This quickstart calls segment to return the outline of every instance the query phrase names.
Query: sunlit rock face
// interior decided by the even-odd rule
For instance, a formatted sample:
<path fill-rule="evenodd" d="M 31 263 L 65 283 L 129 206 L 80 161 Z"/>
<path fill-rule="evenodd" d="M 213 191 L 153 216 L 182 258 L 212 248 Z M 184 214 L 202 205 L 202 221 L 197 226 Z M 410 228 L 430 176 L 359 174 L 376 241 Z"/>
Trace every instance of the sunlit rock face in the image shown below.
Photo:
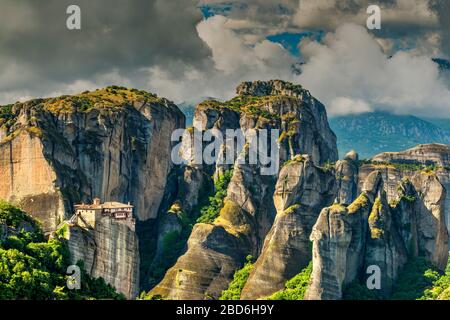
<path fill-rule="evenodd" d="M 74 204 L 89 201 L 96 196 L 105 201 L 133 202 L 137 218 L 141 220 L 156 218 L 163 195 L 167 177 L 172 165 L 170 157 L 172 146 L 171 135 L 174 130 L 184 126 L 184 116 L 175 105 L 166 100 L 144 92 L 107 88 L 89 93 L 58 98 L 35 100 L 13 106 L 11 115 L 15 117 L 15 122 L 0 143 L 0 198 L 8 200 L 21 205 L 42 222 L 45 231 L 51 231 L 65 218 L 71 215 Z"/>
<path fill-rule="evenodd" d="M 242 292 L 241 299 L 254 299 L 263 298 L 283 288 L 285 282 L 294 276 L 302 269 L 307 266 L 312 257 L 309 236 L 322 208 L 331 204 L 336 196 L 335 178 L 332 172 L 316 166 L 311 162 L 307 155 L 289 162 L 282 168 L 276 185 L 273 199 L 277 212 L 276 217 L 271 229 L 265 238 L 264 247 Z"/>
<path fill-rule="evenodd" d="M 447 195 L 445 201 L 445 215 L 447 230 L 450 232 L 450 151 L 450 147 L 442 144 L 428 144 L 424 145 L 419 145 L 411 149 L 402 152 L 388 153 L 383 153 L 378 155 L 371 159 L 374 162 L 380 162 L 380 164 L 372 165 L 363 165 L 360 170 L 360 182 L 369 173 L 375 169 L 380 169 L 383 173 L 385 177 L 387 194 L 389 199 L 392 199 L 395 195 L 398 183 L 404 178 L 412 177 L 421 166 L 428 166 L 433 169 L 434 174 L 446 189 Z M 414 166 L 418 166 L 415 170 L 411 170 Z"/>
<path fill-rule="evenodd" d="M 311 236 L 313 243 L 313 270 L 311 282 L 305 298 L 315 300 L 330 300 L 341 299 L 345 286 L 356 280 L 364 279 L 366 271 L 370 266 L 376 266 L 381 272 L 381 288 L 379 293 L 383 298 L 388 298 L 401 269 L 411 257 L 423 257 L 439 269 L 444 270 L 448 259 L 448 233 L 445 226 L 444 209 L 446 191 L 435 175 L 423 172 L 417 172 L 409 179 L 405 179 L 398 185 L 397 194 L 393 202 L 389 203 L 385 189 L 382 171 L 375 171 L 370 173 L 362 185 L 360 195 L 349 207 L 339 204 L 323 209 L 313 229 Z"/>
<path fill-rule="evenodd" d="M 173 167 L 170 155 L 173 147 L 171 137 L 173 130 L 184 127 L 185 117 L 174 104 L 167 100 L 146 92 L 118 87 L 110 87 L 90 92 L 77 95 L 35 100 L 11 106 L 7 129 L 2 129 L 0 145 L 0 198 L 17 204 L 42 223 L 44 231 L 49 234 L 74 214 L 74 204 L 89 203 L 97 196 L 104 201 L 132 202 L 135 217 L 139 222 L 156 218 L 164 196 L 169 174 Z M 95 277 L 101 277 L 129 298 L 135 298 L 139 291 L 139 245 L 134 225 L 106 218 L 98 220 L 94 230 L 82 230 L 77 227 L 70 228 L 69 246 L 73 262 L 83 260 L 88 273 Z"/>
<path fill-rule="evenodd" d="M 298 220 L 306 219 L 303 226 L 295 226 L 300 234 L 293 234 L 292 246 L 305 253 L 305 257 L 284 257 L 281 251 L 276 252 L 280 260 L 286 260 L 285 274 L 275 275 L 279 278 L 274 286 L 277 289 L 283 280 L 294 272 L 296 261 L 301 263 L 298 267 L 311 259 L 308 251 L 310 230 L 321 207 L 332 202 L 334 195 L 334 175 L 323 171 L 318 166 L 337 160 L 336 137 L 329 127 L 324 106 L 300 86 L 296 86 L 286 82 L 276 81 L 244 83 L 237 88 L 237 96 L 228 102 L 206 101 L 197 106 L 194 118 L 194 130 L 202 131 L 213 128 L 224 132 L 228 129 L 241 129 L 245 132 L 250 129 L 278 129 L 280 133 L 278 142 L 280 155 L 280 168 L 288 160 L 295 162 L 303 154 L 307 154 L 305 164 L 288 166 L 274 175 L 265 176 L 260 174 L 261 164 L 243 164 L 236 162 L 224 205 L 218 218 L 212 223 L 195 225 L 188 242 L 187 251 L 166 274 L 163 280 L 149 294 L 174 299 L 202 299 L 219 298 L 222 291 L 226 288 L 234 273 L 244 262 L 247 255 L 259 256 L 270 241 L 266 236 L 271 233 L 274 242 L 278 236 L 287 241 L 291 237 L 286 230 L 291 226 L 297 225 Z M 289 175 L 288 179 L 292 181 L 293 199 L 283 200 L 281 194 L 282 176 Z M 283 218 L 284 206 L 294 205 L 297 200 L 305 202 L 305 208 L 292 214 L 292 222 L 290 217 Z M 203 168 L 216 176 L 229 168 L 218 165 L 211 169 Z M 272 224 L 277 215 L 279 229 Z M 243 158 L 248 157 L 248 150 L 243 149 Z M 265 263 L 261 262 L 262 267 L 258 270 L 264 273 Z M 325 177 L 317 187 L 314 182 Z M 184 148 L 186 154 L 191 155 L 189 148 Z M 262 275 L 255 275 L 255 284 Z M 280 250 L 287 244 L 280 242 Z M 254 292 L 259 296 L 266 292 Z"/>

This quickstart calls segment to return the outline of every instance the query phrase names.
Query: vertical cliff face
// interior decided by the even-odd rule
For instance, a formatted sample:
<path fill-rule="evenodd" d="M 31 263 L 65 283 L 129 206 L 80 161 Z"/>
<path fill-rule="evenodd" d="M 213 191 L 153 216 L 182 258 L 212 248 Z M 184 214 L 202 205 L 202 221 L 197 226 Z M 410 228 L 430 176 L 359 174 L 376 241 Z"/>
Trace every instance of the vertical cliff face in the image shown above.
<path fill-rule="evenodd" d="M 146 92 L 118 87 L 110 87 L 73 96 L 33 100 L 8 107 L 7 122 L 0 118 L 3 124 L 0 145 L 0 198 L 19 204 L 42 223 L 45 231 L 49 233 L 53 231 L 72 215 L 74 204 L 91 201 L 95 196 L 105 201 L 131 202 L 134 206 L 134 213 L 139 222 L 156 218 L 164 196 L 169 174 L 173 166 L 170 157 L 172 148 L 171 135 L 175 129 L 184 127 L 185 117 L 174 104 L 167 100 Z M 106 218 L 99 220 L 94 231 L 71 227 L 69 243 L 73 261 L 83 260 L 88 272 L 95 277 L 102 277 L 129 298 L 134 298 L 139 290 L 139 247 L 135 227 Z"/>
<path fill-rule="evenodd" d="M 174 266 L 168 270 L 163 280 L 149 293 L 171 299 L 199 299 L 218 298 L 227 285 L 234 273 L 244 262 L 247 255 L 259 256 L 263 247 L 266 236 L 272 226 L 276 213 L 274 198 L 279 173 L 269 176 L 261 175 L 261 163 L 248 164 L 249 149 L 244 148 L 241 159 L 246 159 L 245 163 L 236 162 L 223 207 L 214 222 L 196 224 L 189 239 L 186 253 L 180 257 Z M 307 239 L 308 228 L 312 227 L 315 214 L 320 201 L 328 202 L 326 189 L 332 177 L 320 184 L 319 190 L 314 189 L 312 171 L 317 172 L 317 177 L 322 176 L 314 166 L 337 160 L 336 138 L 329 128 L 324 107 L 305 90 L 300 87 L 280 81 L 244 83 L 237 89 L 238 96 L 227 102 L 207 101 L 197 107 L 194 119 L 194 130 L 203 131 L 212 128 L 225 132 L 229 129 L 241 128 L 245 133 L 250 129 L 277 129 L 281 132 L 278 142 L 281 164 L 290 159 L 294 160 L 301 154 L 309 154 L 308 167 L 300 179 L 294 168 L 291 171 L 293 180 L 301 180 L 293 183 L 295 190 L 304 188 L 299 186 L 295 187 L 296 183 L 307 185 L 304 189 L 305 194 L 311 194 L 309 199 L 316 204 L 311 204 L 312 212 L 304 212 L 305 226 L 298 229 L 305 228 L 303 238 Z M 204 170 L 216 176 L 229 167 L 217 166 L 204 166 Z M 299 237 L 292 244 L 300 249 L 308 244 Z M 279 279 L 291 274 L 296 256 L 286 268 L 288 272 Z M 184 148 L 187 160 L 191 158 L 189 148 Z M 280 222 L 284 231 L 289 223 Z M 278 200 L 281 212 L 282 200 Z M 295 196 L 289 202 L 296 200 Z"/>
<path fill-rule="evenodd" d="M 49 231 L 61 221 L 65 215 L 65 209 L 62 195 L 59 189 L 54 182 L 58 179 L 54 169 L 44 156 L 42 141 L 37 137 L 24 130 L 17 133 L 14 138 L 4 138 L 0 143 L 0 198 L 19 204 L 23 209 L 31 214 L 43 223 L 44 230 Z"/>
<path fill-rule="evenodd" d="M 374 171 L 368 175 L 362 187 L 362 194 L 348 207 L 337 204 L 322 211 L 311 235 L 313 243 L 313 270 L 311 282 L 306 295 L 307 299 L 341 299 L 344 287 L 352 282 L 367 278 L 366 270 L 371 266 L 377 266 L 381 272 L 381 289 L 378 293 L 383 297 L 388 297 L 401 269 L 410 257 L 422 256 L 441 270 L 445 268 L 448 257 L 448 234 L 445 226 L 444 211 L 445 189 L 435 176 L 421 172 L 416 173 L 411 180 L 403 180 L 398 187 L 397 195 L 394 202 L 389 203 L 385 189 L 383 175 L 380 171 Z"/>
<path fill-rule="evenodd" d="M 107 218 L 99 221 L 96 226 L 95 233 L 96 253 L 92 273 L 93 277 L 103 277 L 107 283 L 112 284 L 119 292 L 123 292 L 128 298 L 135 298 L 139 292 L 139 254 L 138 241 L 133 225 Z"/>
<path fill-rule="evenodd" d="M 82 224 L 77 224 L 71 226 L 67 225 L 68 230 L 66 236 L 71 254 L 72 263 L 75 264 L 79 261 L 83 261 L 86 272 L 90 275 L 97 278 L 101 277 L 129 299 L 135 299 L 139 293 L 139 254 L 138 239 L 135 232 L 135 221 L 123 221 L 108 217 L 100 217 L 96 222 L 95 229 L 87 228 Z"/>
<path fill-rule="evenodd" d="M 73 204 L 89 200 L 97 196 L 105 200 L 132 201 L 135 206 L 137 217 L 141 220 L 155 218 L 163 196 L 167 176 L 171 167 L 170 154 L 172 145 L 170 139 L 173 130 L 184 126 L 184 117 L 177 107 L 166 100 L 144 92 L 117 87 L 104 89 L 71 97 L 35 100 L 22 104 L 17 104 L 12 107 L 11 114 L 16 122 L 8 128 L 4 138 L 0 143 L 1 153 L 0 172 L 1 176 L 0 197 L 7 200 L 20 204 L 42 222 L 46 231 L 54 230 L 57 224 L 69 216 L 73 208 Z"/>
<path fill-rule="evenodd" d="M 447 191 L 447 195 L 445 199 L 445 217 L 448 231 L 450 232 L 450 160 L 450 146 L 439 144 L 428 144 L 426 145 L 420 145 L 414 148 L 402 152 L 388 153 L 383 153 L 378 155 L 371 159 L 372 163 L 363 165 L 360 169 L 359 180 L 363 181 L 368 174 L 374 170 L 380 170 L 385 177 L 386 185 L 386 190 L 390 201 L 395 197 L 395 195 L 398 183 L 404 178 L 411 178 L 416 172 L 424 169 L 431 175 L 435 175 Z"/>
<path fill-rule="evenodd" d="M 336 196 L 335 180 L 332 172 L 315 166 L 307 156 L 298 156 L 283 167 L 279 175 L 273 198 L 277 213 L 275 220 L 270 231 L 266 236 L 264 246 L 260 255 L 255 264 L 241 295 L 241 299 L 256 299 L 265 297 L 283 288 L 286 281 L 294 276 L 311 261 L 311 247 L 309 236 L 322 208 L 331 204 Z"/>
<path fill-rule="evenodd" d="M 358 155 L 355 151 L 351 151 L 346 155 L 344 160 L 340 160 L 335 164 L 336 173 L 335 175 L 336 177 L 338 193 L 337 199 L 339 203 L 344 204 L 349 204 L 353 202 L 356 198 L 358 194 L 358 170 L 359 172 L 358 163 Z"/>

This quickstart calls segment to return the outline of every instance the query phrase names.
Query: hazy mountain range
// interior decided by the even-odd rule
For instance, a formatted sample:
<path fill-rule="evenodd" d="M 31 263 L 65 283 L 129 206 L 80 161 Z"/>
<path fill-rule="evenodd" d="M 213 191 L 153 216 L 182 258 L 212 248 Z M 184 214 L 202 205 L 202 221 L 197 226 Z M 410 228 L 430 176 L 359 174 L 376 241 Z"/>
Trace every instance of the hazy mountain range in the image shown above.
<path fill-rule="evenodd" d="M 366 158 L 371 157 L 381 152 L 385 152 L 398 151 L 412 147 L 418 144 L 435 143 L 443 143 L 448 144 L 450 141 L 450 119 L 422 119 L 415 116 L 407 115 L 395 115 L 383 112 L 375 112 L 356 115 L 340 116 L 329 119 L 330 125 L 337 136 L 338 149 L 341 157 L 348 151 L 353 149 L 357 151 L 362 158 Z"/>

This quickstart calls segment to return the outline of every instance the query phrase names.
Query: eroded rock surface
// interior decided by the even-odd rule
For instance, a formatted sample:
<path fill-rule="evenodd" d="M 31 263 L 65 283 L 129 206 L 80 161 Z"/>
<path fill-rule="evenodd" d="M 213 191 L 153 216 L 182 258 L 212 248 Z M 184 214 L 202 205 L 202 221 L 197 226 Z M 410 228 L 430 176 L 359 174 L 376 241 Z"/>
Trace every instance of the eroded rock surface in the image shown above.
<path fill-rule="evenodd" d="M 445 225 L 444 212 L 445 190 L 435 175 L 419 172 L 412 177 L 411 181 L 405 178 L 399 186 L 395 202 L 389 205 L 384 183 L 383 174 L 379 171 L 374 171 L 368 175 L 362 187 L 362 194 L 348 207 L 339 204 L 323 209 L 311 235 L 313 243 L 313 270 L 311 283 L 306 295 L 307 299 L 341 299 L 344 287 L 354 281 L 361 281 L 367 279 L 366 270 L 375 265 L 381 272 L 381 286 L 380 295 L 385 298 L 389 297 L 394 283 L 409 257 L 422 256 L 441 270 L 446 267 L 448 256 L 448 235 Z"/>
<path fill-rule="evenodd" d="M 259 256 L 267 234 L 272 226 L 276 213 L 273 196 L 279 173 L 271 176 L 261 175 L 261 164 L 244 164 L 236 162 L 224 205 L 219 216 L 213 223 L 196 225 L 189 239 L 187 251 L 167 273 L 161 283 L 151 291 L 149 295 L 160 295 L 167 298 L 199 299 L 218 298 L 222 291 L 226 288 L 234 273 L 244 262 L 247 255 Z M 279 143 L 281 163 L 303 153 L 310 155 L 309 166 L 320 165 L 337 159 L 336 138 L 330 129 L 326 120 L 325 108 L 304 89 L 281 81 L 245 83 L 237 88 L 238 96 L 228 102 L 206 101 L 197 107 L 194 120 L 194 130 L 205 130 L 213 127 L 223 132 L 227 129 L 241 128 L 245 133 L 250 129 L 277 129 L 281 132 Z M 325 201 L 319 193 L 328 191 L 313 189 L 314 182 L 309 169 L 305 169 L 306 173 L 301 183 L 312 188 L 304 187 L 305 198 L 318 203 L 310 205 L 316 212 L 305 212 L 305 231 L 303 237 L 307 239 L 308 228 L 312 226 L 320 201 Z M 220 174 L 224 169 L 219 165 L 213 170 L 215 175 Z M 240 157 L 248 158 L 248 149 L 244 149 Z M 236 115 L 240 116 L 236 122 Z M 308 255 L 306 248 L 304 252 Z"/>
<path fill-rule="evenodd" d="M 68 231 L 67 238 L 72 261 L 75 265 L 79 260 L 83 261 L 86 271 L 92 276 L 97 278 L 101 277 L 108 283 L 115 287 L 117 291 L 122 293 L 129 299 L 135 299 L 139 293 L 139 249 L 138 240 L 135 230 L 135 221 L 122 221 L 107 217 L 102 217 L 97 222 L 94 230 L 85 228 L 81 226 L 68 226 Z"/>
<path fill-rule="evenodd" d="M 9 120 L 2 128 L 0 147 L 0 198 L 17 204 L 41 222 L 45 233 L 50 234 L 65 220 L 72 216 L 74 204 L 90 203 L 95 196 L 105 201 L 131 202 L 134 206 L 135 217 L 142 221 L 156 218 L 166 190 L 169 175 L 173 167 L 170 156 L 172 148 L 171 135 L 175 129 L 184 127 L 185 117 L 175 105 L 167 100 L 146 92 L 118 87 L 109 87 L 91 92 L 85 92 L 78 95 L 36 100 L 16 104 L 5 109 Z M 129 298 L 134 298 L 139 291 L 139 244 L 134 228 L 114 220 L 103 219 L 98 223 L 96 229 L 87 232 L 71 228 L 69 245 L 74 261 L 83 260 L 88 272 L 95 277 L 102 277 Z"/>
<path fill-rule="evenodd" d="M 311 244 L 309 238 L 312 229 L 322 208 L 331 204 L 336 196 L 335 182 L 333 173 L 317 167 L 309 160 L 308 156 L 299 156 L 294 160 L 288 163 L 281 170 L 274 194 L 274 203 L 277 210 L 277 215 L 270 231 L 266 237 L 262 252 L 255 264 L 241 295 L 241 299 L 256 299 L 265 297 L 283 288 L 286 281 L 295 275 L 308 264 L 311 259 Z"/>

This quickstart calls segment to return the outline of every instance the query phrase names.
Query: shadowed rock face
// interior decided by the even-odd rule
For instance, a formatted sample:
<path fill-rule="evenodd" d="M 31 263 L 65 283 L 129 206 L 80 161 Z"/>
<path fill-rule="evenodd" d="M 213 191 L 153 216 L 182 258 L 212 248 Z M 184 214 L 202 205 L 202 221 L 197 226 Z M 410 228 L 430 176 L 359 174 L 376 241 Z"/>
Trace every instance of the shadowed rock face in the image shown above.
<path fill-rule="evenodd" d="M 241 295 L 241 299 L 256 299 L 265 297 L 283 288 L 286 281 L 294 276 L 311 261 L 311 244 L 309 238 L 312 229 L 322 208 L 331 204 L 336 195 L 333 173 L 317 167 L 306 157 L 290 163 L 284 166 L 281 171 L 275 188 L 274 199 L 277 215 L 270 231 L 266 237 L 262 252 L 255 264 Z"/>
<path fill-rule="evenodd" d="M 229 185 L 225 204 L 218 217 L 212 224 L 197 224 L 189 238 L 187 251 L 167 273 L 162 281 L 151 291 L 149 295 L 160 295 L 167 298 L 199 299 L 218 298 L 223 290 L 226 289 L 234 273 L 244 262 L 247 255 L 259 256 L 267 234 L 272 226 L 276 213 L 275 206 L 281 205 L 275 193 L 278 175 L 266 176 L 260 174 L 261 164 L 253 165 L 235 163 L 232 180 Z M 237 90 L 239 96 L 229 102 L 221 103 L 213 101 L 208 101 L 199 105 L 196 110 L 194 120 L 194 128 L 201 131 L 214 128 L 223 132 L 227 129 L 240 128 L 244 131 L 251 129 L 279 129 L 281 133 L 279 144 L 281 162 L 294 158 L 297 154 L 305 153 L 309 154 L 308 166 L 302 174 L 295 172 L 295 165 L 291 171 L 293 185 L 300 183 L 298 187 L 293 186 L 294 190 L 302 189 L 305 194 L 305 200 L 313 201 L 302 215 L 306 225 L 298 227 L 298 233 L 304 228 L 303 235 L 304 241 L 293 239 L 299 243 L 292 245 L 299 247 L 305 253 L 304 262 L 309 261 L 308 234 L 322 201 L 331 203 L 321 192 L 328 194 L 327 186 L 333 190 L 334 175 L 329 174 L 320 186 L 314 187 L 314 174 L 321 178 L 326 175 L 313 165 L 337 160 L 336 138 L 329 128 L 324 107 L 305 90 L 300 87 L 278 81 L 242 84 Z M 279 282 L 297 270 L 300 266 L 295 267 L 293 259 L 287 267 L 287 275 L 281 275 Z M 215 176 L 223 172 L 224 168 L 219 165 L 212 170 Z M 245 160 L 248 156 L 248 149 L 241 155 Z M 299 197 L 295 197 L 288 201 L 295 201 Z M 287 225 L 282 227 L 286 229 L 290 223 L 286 221 Z M 204 171 L 212 171 L 205 167 Z M 254 107 L 260 110 L 256 112 Z M 192 154 L 185 148 L 187 153 Z"/>
<path fill-rule="evenodd" d="M 135 207 L 137 217 L 141 220 L 156 218 L 158 208 L 162 199 L 167 176 L 171 167 L 170 154 L 172 145 L 170 139 L 173 130 L 183 126 L 184 117 L 177 107 L 164 99 L 136 95 L 130 91 L 123 90 L 123 94 L 130 94 L 129 99 L 122 98 L 121 92 L 115 94 L 101 90 L 97 94 L 93 93 L 82 95 L 78 98 L 95 103 L 95 107 L 82 111 L 77 107 L 76 96 L 32 101 L 14 105 L 13 112 L 17 119 L 8 136 L 0 142 L 0 197 L 18 204 L 23 204 L 24 208 L 41 220 L 45 231 L 53 231 L 57 224 L 72 214 L 73 204 L 99 197 L 105 201 L 131 201 Z M 111 105 L 110 99 L 119 99 L 117 104 Z"/>
<path fill-rule="evenodd" d="M 13 105 L 10 116 L 15 122 L 6 129 L 2 127 L 0 146 L 0 198 L 16 203 L 40 221 L 46 233 L 51 233 L 62 221 L 73 215 L 73 204 L 89 201 L 96 196 L 105 201 L 133 202 L 135 216 L 142 221 L 155 218 L 163 198 L 168 176 L 172 166 L 170 156 L 172 145 L 170 138 L 173 130 L 184 127 L 184 116 L 175 105 L 167 100 L 145 92 L 117 87 L 102 89 L 73 96 L 35 100 Z M 134 298 L 139 291 L 139 250 L 138 241 L 134 228 L 106 219 L 98 224 L 95 232 L 82 232 L 76 228 L 71 228 L 69 243 L 74 262 L 80 259 L 84 261 L 88 272 L 95 277 L 102 277 L 129 298 Z"/>
<path fill-rule="evenodd" d="M 243 258 L 250 248 L 250 243 L 245 243 L 237 236 L 229 233 L 223 227 L 207 224 L 197 224 L 194 228 L 188 242 L 187 252 L 179 258 L 175 266 L 169 269 L 164 278 L 150 293 L 152 295 L 160 295 L 169 299 L 182 299 L 193 300 L 216 299 L 220 296 L 221 291 L 226 288 L 235 271 L 243 262 Z"/>
<path fill-rule="evenodd" d="M 412 181 L 404 180 L 400 186 L 395 204 L 392 206 L 388 203 L 381 172 L 375 170 L 367 178 L 363 185 L 361 195 L 349 206 L 336 205 L 323 209 L 310 237 L 313 242 L 313 269 L 311 283 L 306 295 L 306 299 L 341 299 L 343 288 L 354 280 L 366 279 L 366 271 L 369 266 L 379 266 L 381 273 L 381 287 L 380 294 L 384 297 L 389 297 L 393 285 L 401 269 L 411 256 L 422 256 L 442 270 L 446 267 L 448 256 L 448 234 L 445 227 L 444 210 L 445 190 L 435 176 L 420 172 L 413 176 Z"/>
<path fill-rule="evenodd" d="M 450 172 L 449 168 L 450 162 L 450 146 L 439 144 L 428 144 L 426 145 L 420 145 L 414 148 L 402 152 L 392 153 L 383 153 L 378 155 L 371 159 L 373 162 L 379 161 L 387 163 L 375 165 L 366 164 L 361 167 L 359 171 L 359 181 L 364 181 L 365 177 L 371 172 L 375 170 L 380 170 L 384 176 L 385 186 L 389 201 L 395 198 L 398 183 L 404 178 L 410 178 L 415 174 L 417 170 L 412 170 L 407 168 L 399 168 L 388 164 L 390 163 L 400 165 L 418 165 L 435 166 L 434 173 L 445 188 L 447 192 L 445 203 L 445 216 L 447 229 L 450 233 Z"/>
<path fill-rule="evenodd" d="M 69 227 L 67 238 L 73 264 L 76 264 L 79 260 L 83 260 L 86 271 L 92 276 L 96 278 L 101 277 L 129 299 L 135 299 L 139 293 L 139 254 L 138 239 L 133 225 L 123 221 L 117 221 L 108 217 L 104 217 L 97 221 L 95 230 L 89 230 L 77 226 L 73 227 Z"/>
<path fill-rule="evenodd" d="M 59 189 L 54 183 L 57 179 L 57 175 L 54 169 L 44 156 L 44 146 L 42 142 L 39 138 L 33 136 L 27 132 L 24 131 L 17 134 L 15 138 L 0 144 L 0 198 L 4 199 L 17 204 L 20 204 L 21 208 L 32 215 L 42 223 L 44 231 L 48 232 L 55 228 L 58 223 L 66 216 L 66 212 L 62 195 Z"/>
<path fill-rule="evenodd" d="M 357 164 L 358 156 L 356 152 L 352 151 L 346 155 L 345 160 L 340 160 L 335 164 L 337 186 L 338 192 L 338 202 L 342 204 L 349 204 L 353 202 L 357 197 L 358 177 L 358 171 L 359 169 Z"/>

